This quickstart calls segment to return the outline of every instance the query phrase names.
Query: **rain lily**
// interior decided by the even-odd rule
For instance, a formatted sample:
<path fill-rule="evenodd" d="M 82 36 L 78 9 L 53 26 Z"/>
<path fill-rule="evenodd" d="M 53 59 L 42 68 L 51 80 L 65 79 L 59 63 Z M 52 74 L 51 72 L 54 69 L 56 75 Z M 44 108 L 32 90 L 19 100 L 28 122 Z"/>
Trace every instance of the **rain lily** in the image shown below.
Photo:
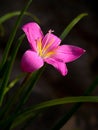
<path fill-rule="evenodd" d="M 44 65 L 44 61 L 45 62 L 52 65 L 53 66 L 64 76 L 66 75 L 68 71 L 66 65 L 66 63 L 73 61 L 80 57 L 85 51 L 85 50 L 79 47 L 74 46 L 70 45 L 60 45 L 61 41 L 61 39 L 55 35 L 54 35 L 52 30 L 49 30 L 47 34 L 46 33 L 45 37 L 40 27 L 37 23 L 33 22 L 30 22 L 23 26 L 23 28 L 22 28 L 26 35 L 31 49 L 28 49 L 24 54 L 21 61 L 21 67 L 24 72 L 32 72 L 39 69 L 40 68 Z"/>

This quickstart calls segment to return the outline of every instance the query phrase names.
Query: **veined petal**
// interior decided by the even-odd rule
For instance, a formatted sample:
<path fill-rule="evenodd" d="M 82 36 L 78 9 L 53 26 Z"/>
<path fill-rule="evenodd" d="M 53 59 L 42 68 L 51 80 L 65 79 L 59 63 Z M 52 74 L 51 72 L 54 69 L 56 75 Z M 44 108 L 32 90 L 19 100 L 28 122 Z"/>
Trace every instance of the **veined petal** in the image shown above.
<path fill-rule="evenodd" d="M 37 23 L 33 22 L 32 22 L 25 24 L 22 28 L 26 35 L 28 40 L 31 47 L 34 51 L 37 51 L 36 42 L 37 39 L 40 38 L 42 39 L 43 37 L 43 32 L 42 32 L 40 27 Z"/>
<path fill-rule="evenodd" d="M 63 62 L 56 61 L 56 60 L 52 58 L 49 58 L 45 59 L 45 62 L 52 65 L 53 66 L 64 76 L 67 75 L 68 70 L 67 69 L 66 64 Z"/>
<path fill-rule="evenodd" d="M 42 67 L 44 63 L 42 58 L 40 56 L 39 57 L 37 53 L 30 50 L 27 50 L 24 54 L 21 61 L 21 67 L 24 72 L 32 72 L 36 70 L 37 70 Z"/>
<path fill-rule="evenodd" d="M 46 51 L 51 51 L 53 49 L 57 48 L 61 42 L 61 39 L 53 34 L 52 35 L 50 31 L 49 33 L 46 34 L 42 41 L 43 46 L 43 50 Z"/>
<path fill-rule="evenodd" d="M 54 58 L 60 60 L 58 61 L 62 61 L 66 63 L 69 62 L 73 61 L 80 57 L 85 51 L 85 50 L 79 47 L 68 45 L 63 45 L 59 46 L 59 48 L 57 50 L 55 56 L 54 54 Z"/>

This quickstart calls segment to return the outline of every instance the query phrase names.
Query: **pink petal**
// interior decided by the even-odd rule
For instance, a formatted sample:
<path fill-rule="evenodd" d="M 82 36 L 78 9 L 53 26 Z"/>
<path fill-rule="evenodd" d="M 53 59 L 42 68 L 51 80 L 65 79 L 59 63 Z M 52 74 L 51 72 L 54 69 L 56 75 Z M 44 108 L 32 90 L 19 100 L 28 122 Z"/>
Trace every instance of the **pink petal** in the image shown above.
<path fill-rule="evenodd" d="M 54 58 L 60 60 L 58 61 L 62 61 L 66 63 L 69 62 L 73 61 L 80 57 L 85 51 L 84 49 L 74 46 L 68 45 L 62 45 L 61 47 L 60 45 L 55 55 L 54 54 Z"/>
<path fill-rule="evenodd" d="M 22 27 L 22 28 L 26 35 L 30 45 L 33 50 L 36 51 L 37 47 L 36 49 L 36 40 L 39 38 L 41 38 L 42 40 L 43 36 L 43 32 L 42 32 L 40 27 L 37 23 L 33 22 L 31 22 L 26 24 Z"/>
<path fill-rule="evenodd" d="M 49 52 L 50 50 L 51 52 L 51 50 L 56 48 L 57 47 L 58 47 L 61 42 L 61 39 L 53 34 L 49 33 L 47 33 L 43 39 L 42 44 L 43 42 L 43 48 L 47 48 Z M 47 47 L 48 45 L 48 49 Z"/>
<path fill-rule="evenodd" d="M 37 70 L 42 67 L 44 63 L 42 58 L 37 55 L 38 54 L 30 50 L 27 50 L 24 54 L 21 61 L 21 67 L 24 72 L 32 72 L 36 70 Z"/>
<path fill-rule="evenodd" d="M 56 60 L 52 58 L 47 58 L 49 59 L 45 59 L 45 63 L 46 61 L 49 65 L 50 64 L 56 68 L 63 76 L 67 75 L 68 70 L 67 69 L 66 64 L 63 62 L 56 61 Z"/>

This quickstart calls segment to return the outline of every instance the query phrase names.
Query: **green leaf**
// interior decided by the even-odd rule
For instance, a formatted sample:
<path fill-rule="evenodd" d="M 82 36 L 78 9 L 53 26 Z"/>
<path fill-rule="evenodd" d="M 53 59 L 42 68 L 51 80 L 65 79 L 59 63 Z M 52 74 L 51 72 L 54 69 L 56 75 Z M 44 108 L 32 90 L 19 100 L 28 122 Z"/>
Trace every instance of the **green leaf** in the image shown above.
<path fill-rule="evenodd" d="M 8 116 L 10 111 L 15 103 L 16 104 L 17 104 L 14 110 L 15 112 L 15 113 L 21 110 L 21 106 L 28 100 L 29 96 L 32 92 L 32 90 L 35 84 L 38 80 L 45 67 L 42 67 L 42 68 L 30 74 L 27 74 L 24 79 L 22 83 L 17 89 L 14 93 L 13 91 L 13 95 L 11 95 L 11 96 L 5 105 L 3 109 L 3 110 L 0 111 L 0 116 L 4 115 L 3 116 L 4 118 L 8 118 L 6 117 Z"/>
<path fill-rule="evenodd" d="M 13 121 L 17 116 L 17 115 L 21 109 L 22 105 L 28 100 L 29 96 L 30 95 L 35 84 L 39 78 L 45 67 L 42 67 L 42 68 L 36 71 L 35 72 L 28 75 L 27 76 L 24 80 L 22 84 L 23 85 L 19 87 L 18 91 L 14 91 L 17 93 L 14 93 L 14 95 L 11 99 L 6 105 L 5 103 L 5 106 L 3 110 L 1 110 L 0 115 L 1 116 L 3 116 L 2 122 L 3 121 L 5 120 L 6 122 L 6 126 L 7 125 L 12 122 L 13 122 Z M 14 103 L 16 103 L 14 111 L 14 115 L 11 116 L 9 113 Z M 17 104 L 17 100 L 19 100 L 19 104 Z M 7 119 L 8 119 L 7 122 L 6 119 Z M 9 116 L 9 119 L 8 118 Z"/>
<path fill-rule="evenodd" d="M 17 126 L 26 121 L 28 121 L 29 118 L 30 120 L 30 115 L 26 114 L 28 115 L 25 115 L 25 118 L 20 118 L 22 117 L 16 118 L 18 119 L 14 126 L 11 127 L 10 130 Z M 36 116 L 36 113 L 32 113 L 31 116 L 33 118 L 37 117 Z"/>
<path fill-rule="evenodd" d="M 6 14 L 1 17 L 0 18 L 0 24 L 1 24 L 10 19 L 21 14 L 21 12 L 19 11 L 13 11 L 15 12 L 11 12 Z M 24 12 L 24 16 L 25 15 L 29 16 L 37 22 L 39 23 L 40 22 L 38 18 L 34 15 L 28 12 Z"/>
<path fill-rule="evenodd" d="M 8 65 L 8 59 L 0 70 L 0 78 L 1 80 L 3 76 L 6 69 Z"/>
<path fill-rule="evenodd" d="M 65 28 L 65 29 L 62 33 L 60 37 L 62 40 L 67 36 L 72 29 L 83 17 L 89 15 L 87 13 L 83 13 L 79 15 Z"/>
<path fill-rule="evenodd" d="M 8 41 L 3 55 L 2 58 L 0 69 L 2 69 L 3 66 L 6 62 L 8 55 L 9 51 L 13 41 L 17 31 L 18 27 L 19 26 L 22 19 L 25 11 L 26 11 L 30 4 L 31 4 L 32 0 L 29 0 L 26 5 L 22 10 L 18 18 L 11 34 Z M 24 38 L 24 36 L 22 36 L 22 38 L 18 41 L 20 41 L 17 46 L 16 47 L 14 52 L 13 50 L 14 55 L 13 53 L 12 56 L 9 62 L 9 64 L 4 73 L 2 83 L 0 90 L 0 105 L 1 105 L 3 100 L 4 94 L 5 89 L 8 83 L 9 78 L 11 70 L 13 64 L 13 60 L 14 61 L 18 50 L 20 45 L 19 43 L 21 43 L 22 40 L 20 40 Z"/>
<path fill-rule="evenodd" d="M 40 116 L 40 113 L 37 112 L 33 114 L 35 114 L 35 115 L 28 119 L 26 120 L 28 121 L 25 121 L 22 128 L 21 129 L 23 130 L 27 130 L 28 128 L 32 123 L 35 119 L 36 117 L 38 120 L 38 116 Z"/>
<path fill-rule="evenodd" d="M 98 96 L 80 96 L 78 97 L 68 97 L 57 99 L 52 100 L 41 103 L 31 107 L 24 111 L 25 112 L 19 113 L 19 114 L 14 121 L 14 123 L 13 123 L 11 128 L 13 128 L 20 124 L 21 123 L 22 123 L 26 120 L 32 117 L 36 111 L 43 110 L 46 108 L 52 107 L 53 106 L 65 104 L 79 102 L 90 102 L 97 103 L 98 101 Z"/>
<path fill-rule="evenodd" d="M 16 83 L 25 75 L 23 74 L 22 74 L 18 76 L 12 81 L 10 83 L 5 89 L 4 91 L 4 95 L 12 88 L 16 85 Z"/>
<path fill-rule="evenodd" d="M 29 78 L 23 85 L 22 89 L 20 90 L 19 91 L 20 95 L 21 93 L 21 100 L 18 95 L 18 98 L 16 95 L 17 99 L 19 98 L 20 101 L 18 107 L 16 107 L 16 112 L 19 111 L 22 105 L 25 104 L 29 97 L 32 92 L 33 89 L 35 85 L 40 77 L 42 73 L 45 68 L 45 66 L 36 71 L 31 74 Z"/>
<path fill-rule="evenodd" d="M 26 5 L 22 10 L 19 16 L 18 15 L 18 19 L 17 19 L 11 34 L 8 41 L 5 49 L 2 57 L 0 68 L 1 69 L 5 63 L 7 59 L 8 55 L 9 52 L 14 39 L 19 26 L 22 19 L 24 15 L 24 11 L 25 13 L 31 3 L 32 1 L 33 0 L 29 0 Z"/>
<path fill-rule="evenodd" d="M 80 107 L 82 104 L 82 102 L 81 102 L 74 104 L 74 106 L 66 113 L 65 111 L 65 115 L 64 113 L 63 117 L 61 117 L 61 118 L 56 124 L 53 128 L 52 130 L 59 130 L 61 127 L 62 129 L 62 127 L 71 117 Z M 93 83 L 87 88 L 83 95 L 86 96 L 90 95 L 93 90 L 98 86 L 98 76 Z"/>
<path fill-rule="evenodd" d="M 5 69 L 3 77 L 1 86 L 0 91 L 0 106 L 2 103 L 5 92 L 5 90 L 7 86 L 9 79 L 12 68 L 13 65 L 16 57 L 16 55 L 21 44 L 23 39 L 24 39 L 25 35 L 23 34 L 18 40 L 18 44 L 16 44 L 16 45 L 12 51 L 11 57 L 9 61 L 8 62 L 6 69 Z"/>

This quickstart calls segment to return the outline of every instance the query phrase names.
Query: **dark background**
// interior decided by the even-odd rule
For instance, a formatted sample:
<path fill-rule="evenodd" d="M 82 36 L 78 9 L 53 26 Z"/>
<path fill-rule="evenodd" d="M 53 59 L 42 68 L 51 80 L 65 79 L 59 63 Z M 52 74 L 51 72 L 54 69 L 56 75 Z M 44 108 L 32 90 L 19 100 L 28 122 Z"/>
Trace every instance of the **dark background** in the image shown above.
<path fill-rule="evenodd" d="M 65 28 L 75 17 L 81 13 L 88 13 L 88 16 L 84 17 L 71 31 L 70 33 L 62 42 L 66 44 L 70 44 L 82 47 L 86 50 L 86 53 L 76 61 L 67 64 L 69 72 L 67 76 L 63 77 L 51 66 L 49 65 L 48 64 L 43 74 L 35 88 L 30 99 L 30 100 L 29 104 L 36 103 L 44 100 L 51 99 L 68 96 L 77 96 L 82 95 L 86 88 L 88 88 L 94 80 L 98 74 L 98 28 L 97 30 L 98 24 L 98 13 L 97 0 L 41 0 L 33 0 L 32 4 L 31 5 L 28 10 L 28 11 L 32 13 L 37 17 L 38 17 L 40 21 L 40 25 L 44 33 L 48 33 L 46 32 L 50 29 L 53 29 L 55 34 L 59 36 Z M 74 115 L 72 119 L 68 125 L 65 125 L 65 128 L 62 128 L 62 130 L 71 130 L 75 129 L 82 130 L 98 130 L 98 105 L 94 103 L 88 103 L 90 104 L 85 103 Z M 58 107 L 55 107 L 47 110 L 37 118 L 33 125 L 33 123 L 30 124 L 30 127 L 27 128 L 27 130 L 35 129 L 38 130 L 50 130 L 53 125 L 64 113 L 68 111 L 69 108 L 71 108 L 72 104 L 71 104 L 63 106 L 65 105 Z M 0 5 L 0 16 L 1 16 L 9 12 L 14 11 L 21 10 L 24 6 L 27 1 L 28 0 L 19 0 L 15 1 L 11 0 L 7 1 L 5 0 L 1 0 Z M 1 50 L 0 51 L 1 57 L 5 46 L 9 36 L 11 32 L 11 30 L 16 20 L 16 16 L 3 24 L 5 29 L 5 34 L 3 37 L 1 34 L 0 43 Z M 26 38 L 20 48 L 20 49 L 12 74 L 12 78 L 13 78 L 21 71 L 19 62 L 20 64 L 21 57 L 24 52 L 28 46 Z M 22 25 L 28 22 L 32 22 L 32 19 L 26 16 L 25 16 L 23 20 L 22 21 L 21 26 L 18 33 L 17 32 L 17 37 L 22 33 L 23 33 L 21 29 Z M 96 90 L 91 94 L 93 95 L 97 95 L 98 91 L 97 87 Z"/>

